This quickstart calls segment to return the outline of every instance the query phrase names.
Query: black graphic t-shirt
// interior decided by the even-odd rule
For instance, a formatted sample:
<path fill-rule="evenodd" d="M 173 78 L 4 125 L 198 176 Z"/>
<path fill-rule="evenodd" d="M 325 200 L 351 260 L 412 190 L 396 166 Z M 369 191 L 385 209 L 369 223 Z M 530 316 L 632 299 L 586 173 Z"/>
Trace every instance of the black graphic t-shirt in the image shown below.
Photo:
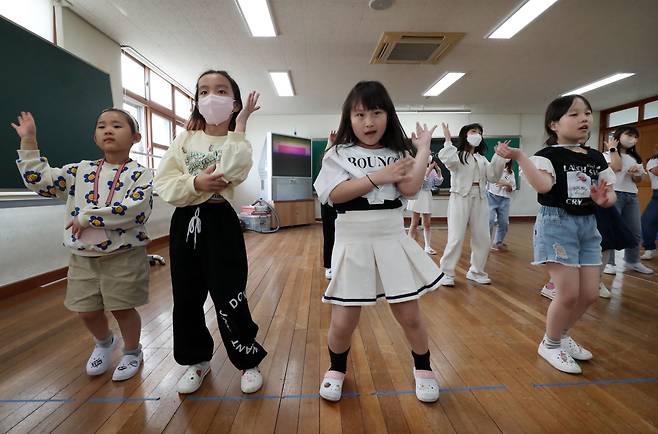
<path fill-rule="evenodd" d="M 549 146 L 536 153 L 531 159 L 535 166 L 552 174 L 554 178 L 554 185 L 548 193 L 538 193 L 538 202 L 543 205 L 562 208 L 570 214 L 579 215 L 588 215 L 594 213 L 595 205 L 591 197 L 590 188 L 603 179 L 609 184 L 614 184 L 615 180 L 614 172 L 610 169 L 604 157 L 599 151 L 588 148 L 584 148 L 588 153 L 575 152 L 563 147 Z"/>

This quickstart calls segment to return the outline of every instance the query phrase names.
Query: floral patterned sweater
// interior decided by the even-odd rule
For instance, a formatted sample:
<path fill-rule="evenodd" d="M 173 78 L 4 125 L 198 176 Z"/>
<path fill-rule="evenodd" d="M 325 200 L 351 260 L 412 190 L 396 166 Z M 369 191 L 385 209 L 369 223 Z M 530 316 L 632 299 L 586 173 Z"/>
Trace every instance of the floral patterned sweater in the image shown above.
<path fill-rule="evenodd" d="M 131 160 L 124 166 L 119 178 L 110 205 L 106 204 L 115 176 L 121 166 L 104 162 L 99 176 L 98 189 L 98 197 L 94 197 L 94 187 L 99 161 L 83 161 L 66 165 L 61 168 L 50 167 L 46 158 L 41 156 L 39 150 L 19 150 L 17 164 L 26 187 L 44 197 L 54 198 L 65 201 L 67 217 L 78 219 L 80 225 L 86 228 L 84 232 L 94 232 L 94 237 L 85 237 L 81 240 L 73 236 L 70 229 L 64 229 L 64 244 L 71 249 L 72 253 L 84 256 L 97 256 L 106 255 L 122 249 L 146 245 L 149 240 L 145 228 L 145 223 L 151 213 L 153 204 L 152 189 L 153 176 L 150 170 Z M 91 243 L 85 239 L 94 239 Z"/>

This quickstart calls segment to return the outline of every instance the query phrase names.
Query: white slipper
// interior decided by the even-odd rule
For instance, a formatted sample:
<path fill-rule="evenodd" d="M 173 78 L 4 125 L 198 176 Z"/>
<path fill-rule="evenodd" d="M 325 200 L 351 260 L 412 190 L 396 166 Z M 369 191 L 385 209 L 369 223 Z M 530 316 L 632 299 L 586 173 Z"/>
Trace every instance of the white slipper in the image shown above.
<path fill-rule="evenodd" d="M 116 343 L 116 338 L 112 335 L 112 343 L 107 347 L 101 347 L 96 345 L 86 364 L 86 371 L 88 375 L 93 376 L 101 375 L 108 370 L 111 362 L 111 355 Z"/>
<path fill-rule="evenodd" d="M 241 391 L 246 394 L 253 393 L 261 389 L 263 382 L 263 378 L 258 366 L 244 371 L 241 378 Z"/>
<path fill-rule="evenodd" d="M 325 375 L 320 388 L 320 396 L 325 399 L 329 401 L 335 402 L 341 400 L 343 381 L 344 383 L 345 374 L 337 371 L 329 370 L 325 374 Z"/>
<path fill-rule="evenodd" d="M 417 399 L 423 402 L 431 403 L 436 402 L 439 398 L 440 391 L 439 390 L 439 385 L 434 373 L 430 370 L 416 370 L 414 367 L 415 390 Z"/>
<path fill-rule="evenodd" d="M 198 390 L 202 384 L 203 380 L 210 370 L 209 362 L 204 362 L 198 364 L 189 366 L 184 375 L 179 380 L 176 387 L 178 393 L 185 394 L 189 394 Z"/>
<path fill-rule="evenodd" d="M 141 350 L 138 355 L 126 354 L 122 357 L 112 376 L 112 381 L 123 381 L 128 379 L 134 376 L 138 372 L 143 360 L 143 353 Z"/>

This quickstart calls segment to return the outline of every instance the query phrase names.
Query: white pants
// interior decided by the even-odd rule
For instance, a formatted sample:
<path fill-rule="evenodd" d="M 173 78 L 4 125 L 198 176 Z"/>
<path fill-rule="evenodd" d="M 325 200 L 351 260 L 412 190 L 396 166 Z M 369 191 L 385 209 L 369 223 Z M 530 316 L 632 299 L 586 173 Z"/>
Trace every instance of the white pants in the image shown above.
<path fill-rule="evenodd" d="M 489 253 L 491 238 L 489 230 L 489 210 L 487 198 L 481 198 L 479 187 L 474 186 L 466 198 L 456 193 L 451 193 L 448 206 L 448 239 L 440 264 L 442 271 L 447 275 L 455 277 L 455 268 L 461 255 L 463 243 L 467 226 L 471 228 L 471 265 L 469 270 L 475 274 L 486 275 L 484 270 Z"/>

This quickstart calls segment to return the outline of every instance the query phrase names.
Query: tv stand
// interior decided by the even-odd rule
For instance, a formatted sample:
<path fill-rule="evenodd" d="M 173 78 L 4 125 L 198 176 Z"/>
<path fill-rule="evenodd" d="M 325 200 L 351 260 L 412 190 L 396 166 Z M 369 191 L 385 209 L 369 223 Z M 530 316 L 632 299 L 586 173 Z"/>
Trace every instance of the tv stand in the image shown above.
<path fill-rule="evenodd" d="M 311 197 L 310 199 L 290 200 L 274 200 L 273 205 L 279 217 L 280 227 L 295 226 L 300 225 L 311 224 L 315 222 L 315 201 Z"/>

